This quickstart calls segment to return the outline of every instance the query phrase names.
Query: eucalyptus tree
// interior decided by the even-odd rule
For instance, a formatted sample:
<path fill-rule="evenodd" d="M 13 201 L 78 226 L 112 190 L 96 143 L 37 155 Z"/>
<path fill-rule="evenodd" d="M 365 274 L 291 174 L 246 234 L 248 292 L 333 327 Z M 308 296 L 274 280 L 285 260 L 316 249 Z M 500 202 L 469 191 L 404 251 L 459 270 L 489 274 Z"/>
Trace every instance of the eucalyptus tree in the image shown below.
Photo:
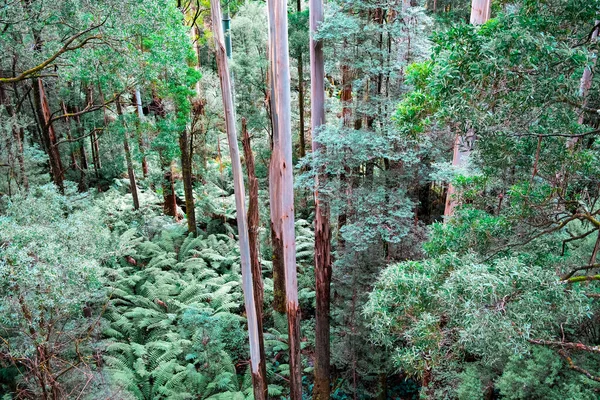
<path fill-rule="evenodd" d="M 247 216 L 245 202 L 245 191 L 236 131 L 235 114 L 228 62 L 225 47 L 223 29 L 221 23 L 221 8 L 219 0 L 211 0 L 211 7 L 212 27 L 215 44 L 218 71 L 220 80 L 226 129 L 232 166 L 238 231 L 240 248 L 242 275 L 246 313 L 248 321 L 248 330 L 250 346 L 251 368 L 255 399 L 264 399 L 267 395 L 267 377 L 261 374 L 265 369 L 260 365 L 265 363 L 264 355 L 259 352 L 262 346 L 259 342 L 262 337 L 258 330 L 262 323 L 259 324 L 255 300 L 250 253 Z"/>
<path fill-rule="evenodd" d="M 330 399 L 330 333 L 331 261 L 331 230 L 329 216 L 329 208 L 325 199 L 319 197 L 319 185 L 324 183 L 325 177 L 321 170 L 315 173 L 315 282 L 316 292 L 315 359 L 313 399 Z M 314 154 L 325 150 L 318 140 L 319 131 L 325 126 L 325 91 L 324 87 L 325 75 L 323 47 L 322 41 L 316 38 L 318 28 L 323 19 L 323 0 L 311 0 L 309 5 L 310 13 L 310 44 L 311 114 L 312 150 Z"/>
<path fill-rule="evenodd" d="M 277 217 L 281 226 L 286 297 L 286 311 L 288 322 L 288 331 L 290 359 L 290 397 L 294 400 L 300 400 L 302 396 L 302 367 L 300 351 L 300 312 L 298 300 L 294 211 L 294 196 L 292 150 L 290 78 L 287 9 L 287 3 L 282 0 L 269 0 L 267 4 L 270 30 L 269 40 L 270 60 L 274 100 L 274 113 L 277 117 L 276 133 L 273 134 L 273 148 L 271 177 L 276 173 L 279 184 L 271 187 L 271 201 L 275 202 L 279 213 Z"/>

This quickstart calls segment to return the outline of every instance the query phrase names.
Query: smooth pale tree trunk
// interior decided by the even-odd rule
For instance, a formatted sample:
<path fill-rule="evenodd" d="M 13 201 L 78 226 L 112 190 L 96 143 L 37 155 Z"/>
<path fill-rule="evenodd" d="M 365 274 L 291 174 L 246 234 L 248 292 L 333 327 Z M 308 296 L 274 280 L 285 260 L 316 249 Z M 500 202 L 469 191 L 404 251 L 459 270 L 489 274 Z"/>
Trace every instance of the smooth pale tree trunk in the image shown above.
<path fill-rule="evenodd" d="M 472 0 L 471 12 L 470 17 L 470 23 L 474 25 L 479 25 L 483 24 L 489 20 L 491 16 L 491 0 Z"/>
<path fill-rule="evenodd" d="M 249 238 L 245 205 L 245 190 L 237 138 L 230 78 L 228 63 L 225 49 L 224 36 L 221 22 L 222 18 L 219 0 L 211 0 L 211 19 L 215 45 L 218 74 L 220 79 L 221 91 L 225 116 L 225 123 L 228 140 L 234 184 L 234 190 L 240 248 L 242 279 L 246 313 L 247 317 L 250 349 L 250 363 L 253 382 L 254 396 L 256 400 L 265 399 L 267 390 L 266 383 L 266 376 L 261 376 L 261 365 L 260 341 L 251 266 Z"/>
<path fill-rule="evenodd" d="M 146 155 L 146 148 L 145 143 L 144 136 L 141 125 L 144 117 L 142 104 L 141 95 L 139 88 L 136 88 L 135 92 L 136 104 L 137 111 L 139 122 L 140 128 L 138 131 L 138 143 L 139 147 L 142 157 L 142 167 L 143 177 L 147 179 L 148 173 L 148 165 Z"/>
<path fill-rule="evenodd" d="M 278 128 L 277 142 L 274 141 L 273 151 L 274 173 L 280 177 L 281 181 L 280 187 L 281 191 L 272 196 L 272 200 L 280 204 L 280 214 L 282 239 L 286 296 L 286 310 L 288 321 L 288 341 L 290 352 L 290 400 L 301 400 L 302 396 L 300 345 L 300 312 L 298 302 L 296 262 L 295 228 L 294 221 L 294 200 L 291 127 L 291 106 L 288 35 L 287 4 L 285 0 L 268 0 L 267 5 L 271 31 L 269 37 L 270 41 L 271 65 L 273 69 L 273 89 L 275 110 Z"/>
<path fill-rule="evenodd" d="M 127 127 L 123 119 L 124 132 L 124 136 L 123 143 L 126 160 L 128 175 L 130 183 L 130 187 L 132 195 L 134 207 L 137 211 L 140 207 L 137 189 L 136 179 L 132 159 L 128 136 Z M 117 97 L 115 101 L 116 105 L 117 115 L 122 116 L 123 115 L 120 97 Z"/>
<path fill-rule="evenodd" d="M 274 79 L 274 64 L 277 56 L 273 52 L 273 48 L 271 38 L 275 31 L 273 18 L 269 18 L 269 31 L 268 52 L 270 61 L 267 74 L 269 92 L 270 90 L 269 104 L 272 124 L 271 149 L 272 150 L 269 167 L 269 190 L 270 202 L 271 234 L 273 253 L 272 259 L 273 269 L 274 295 L 273 306 L 273 310 L 281 314 L 286 314 L 286 295 L 283 248 L 283 238 L 281 220 L 281 204 L 276 198 L 277 194 L 281 192 L 281 175 L 278 169 L 280 164 L 278 158 L 280 153 L 272 151 L 276 145 L 279 147 L 279 139 L 278 116 L 277 109 L 275 103 L 275 95 L 273 83 Z"/>
<path fill-rule="evenodd" d="M 316 322 L 314 380 L 313 396 L 314 400 L 328 400 L 330 396 L 330 287 L 332 270 L 331 265 L 331 232 L 329 218 L 329 208 L 327 202 L 319 198 L 319 185 L 324 183 L 325 177 L 322 171 L 318 171 L 315 180 L 315 269 L 316 291 Z M 323 0 L 310 0 L 309 6 L 310 14 L 310 41 L 311 113 L 312 151 L 316 154 L 325 150 L 318 141 L 319 131 L 325 123 L 325 112 L 324 101 L 325 97 L 324 80 L 324 65 L 323 42 L 313 38 L 323 18 Z"/>
<path fill-rule="evenodd" d="M 86 173 L 85 172 L 88 168 L 88 162 L 83 139 L 78 140 L 80 161 L 79 167 L 80 175 L 80 179 L 78 189 L 82 192 L 86 190 L 85 177 Z M 82 138 L 85 134 L 85 128 L 83 124 L 82 120 L 80 116 L 76 116 L 75 119 L 77 126 L 77 132 L 78 138 Z M 80 111 L 78 107 L 75 107 L 74 110 L 76 113 Z"/>
<path fill-rule="evenodd" d="M 465 137 L 458 134 L 455 137 L 453 147 L 453 166 L 459 167 L 463 167 L 468 164 L 470 156 L 475 139 L 475 133 L 470 129 Z M 488 21 L 491 15 L 491 0 L 472 0 L 472 4 L 470 20 L 471 24 L 476 25 L 481 25 Z M 454 214 L 454 210 L 457 204 L 454 198 L 455 193 L 455 189 L 452 184 L 449 184 L 447 194 L 445 206 L 444 216 L 449 217 Z"/>
<path fill-rule="evenodd" d="M 298 92 L 299 114 L 299 157 L 302 158 L 306 156 L 305 133 L 304 103 L 304 84 L 303 61 L 303 56 L 301 48 L 298 51 L 297 67 L 298 69 Z M 297 11 L 299 14 L 302 10 L 302 0 L 297 0 Z"/>
<path fill-rule="evenodd" d="M 242 117 L 242 140 L 248 178 L 249 194 L 248 217 L 248 224 L 250 255 L 253 283 L 254 299 L 256 308 L 260 355 L 261 359 L 260 366 L 260 376 L 265 378 L 262 387 L 267 388 L 268 386 L 266 371 L 266 367 L 263 334 L 263 295 L 264 291 L 262 277 L 262 271 L 259 256 L 259 239 L 258 235 L 259 225 L 259 209 L 258 186 L 258 180 L 255 173 L 255 168 L 254 157 L 252 152 L 250 138 L 247 128 L 246 119 Z M 267 391 L 263 393 L 267 397 Z"/>

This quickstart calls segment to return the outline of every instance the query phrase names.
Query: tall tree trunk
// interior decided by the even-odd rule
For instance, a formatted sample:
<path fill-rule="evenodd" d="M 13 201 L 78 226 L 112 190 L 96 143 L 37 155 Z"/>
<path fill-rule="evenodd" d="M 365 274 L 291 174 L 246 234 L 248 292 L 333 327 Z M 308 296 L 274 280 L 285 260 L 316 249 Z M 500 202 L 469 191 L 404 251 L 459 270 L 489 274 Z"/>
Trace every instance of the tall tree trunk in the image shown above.
<path fill-rule="evenodd" d="M 161 157 L 161 164 L 163 172 L 162 186 L 163 196 L 163 210 L 164 214 L 175 218 L 176 219 L 178 218 L 177 209 L 175 189 L 173 173 L 173 160 L 166 160 Z"/>
<path fill-rule="evenodd" d="M 76 116 L 75 120 L 77 124 L 77 134 L 79 139 L 78 142 L 80 161 L 79 167 L 78 168 L 80 172 L 80 179 L 78 189 L 83 192 L 86 188 L 85 179 L 85 172 L 88 168 L 88 164 L 87 157 L 85 150 L 84 140 L 82 138 L 85 134 L 85 128 L 82 121 L 80 116 Z M 79 112 L 79 108 L 75 106 L 74 110 L 76 113 Z M 91 104 L 91 98 L 89 104 Z"/>
<path fill-rule="evenodd" d="M 268 0 L 267 5 L 271 31 L 269 36 L 270 42 L 271 64 L 273 71 L 273 83 L 278 130 L 277 141 L 274 140 L 273 152 L 275 164 L 274 172 L 281 178 L 280 192 L 272 196 L 280 205 L 280 215 L 282 232 L 284 268 L 286 288 L 286 309 L 288 321 L 288 331 L 290 355 L 290 400 L 302 400 L 302 385 L 300 349 L 300 312 L 298 302 L 295 241 L 294 208 L 293 170 L 292 157 L 291 110 L 287 5 L 284 0 Z"/>
<path fill-rule="evenodd" d="M 48 151 L 51 179 L 62 193 L 64 190 L 64 172 L 59 150 L 57 144 L 57 138 L 51 119 L 51 114 L 42 79 L 37 77 L 33 86 L 35 100 L 42 136 Z"/>
<path fill-rule="evenodd" d="M 179 145 L 181 153 L 182 176 L 183 180 L 185 200 L 188 232 L 196 236 L 197 232 L 195 212 L 195 207 L 193 187 L 192 161 L 192 157 L 187 128 L 185 128 L 180 132 L 179 139 Z"/>
<path fill-rule="evenodd" d="M 124 132 L 124 136 L 123 143 L 126 160 L 128 174 L 133 201 L 134 209 L 137 210 L 140 208 L 135 173 L 133 166 L 132 158 L 129 143 L 128 133 L 127 131 L 128 129 L 123 119 Z M 120 99 L 120 97 L 116 97 L 115 101 L 117 113 L 121 118 L 123 114 Z"/>
<path fill-rule="evenodd" d="M 25 168 L 24 154 L 23 143 L 20 131 L 16 125 L 12 124 L 11 128 L 12 132 L 13 141 L 17 148 L 17 159 L 19 166 L 20 178 L 20 182 L 26 192 L 28 192 L 29 188 L 28 176 L 27 176 Z M 0 104 L 4 104 L 6 108 L 8 114 L 13 118 L 17 117 L 16 111 L 14 107 L 10 102 L 6 94 L 5 90 L 4 85 L 0 84 Z M 15 89 L 15 98 L 17 93 Z M 14 86 L 16 89 L 16 84 Z"/>
<path fill-rule="evenodd" d="M 219 0 L 210 0 L 211 16 L 215 45 L 217 66 L 221 89 L 225 119 L 234 183 L 234 188 L 241 261 L 242 279 L 248 327 L 252 376 L 253 380 L 254 398 L 258 400 L 266 399 L 265 393 L 267 389 L 263 386 L 267 377 L 261 376 L 261 359 L 260 348 L 261 348 L 252 276 L 249 239 L 245 205 L 245 191 L 236 131 L 232 93 L 228 63 L 225 48 L 223 29 L 221 23 L 222 19 Z"/>
<path fill-rule="evenodd" d="M 275 142 L 279 143 L 278 113 L 275 102 L 275 95 L 273 83 L 274 79 L 274 65 L 276 56 L 273 52 L 273 48 L 270 37 L 274 34 L 274 22 L 272 18 L 269 18 L 269 37 L 268 50 L 270 61 L 267 74 L 269 95 L 269 105 L 271 120 L 271 155 L 269 167 L 269 181 L 270 211 L 271 223 L 270 223 L 273 252 L 272 260 L 273 268 L 274 294 L 273 310 L 283 315 L 286 311 L 286 291 L 283 252 L 283 246 L 280 203 L 275 197 L 277 193 L 281 193 L 281 175 L 278 169 L 279 163 L 279 153 L 273 151 L 275 146 Z"/>
<path fill-rule="evenodd" d="M 71 122 L 69 117 L 66 117 L 65 120 L 66 128 L 65 132 L 67 137 L 69 148 L 69 153 L 71 161 L 71 168 L 75 171 L 77 171 L 79 167 L 78 166 L 76 157 L 76 153 L 74 149 L 74 145 L 72 140 L 71 127 Z M 63 113 L 67 115 L 70 110 L 65 105 L 64 101 L 61 101 L 61 105 Z"/>
<path fill-rule="evenodd" d="M 141 96 L 139 88 L 136 88 L 135 92 L 136 104 L 137 111 L 139 123 L 138 136 L 138 143 L 141 155 L 142 155 L 142 170 L 144 179 L 146 179 L 148 175 L 148 165 L 146 155 L 146 150 L 144 136 L 142 129 L 143 116 L 143 112 Z"/>
<path fill-rule="evenodd" d="M 250 137 L 247 130 L 246 119 L 242 117 L 242 140 L 248 178 L 249 192 L 248 220 L 249 243 L 254 295 L 256 310 L 259 340 L 260 360 L 260 376 L 263 380 L 264 395 L 266 399 L 268 395 L 266 390 L 268 386 L 266 371 L 265 355 L 263 335 L 263 291 L 262 271 L 259 259 L 259 240 L 258 235 L 259 223 L 258 180 L 255 174 L 255 169 L 254 158 L 251 147 Z"/>
<path fill-rule="evenodd" d="M 302 50 L 301 46 L 298 50 L 298 57 L 297 61 L 298 73 L 298 84 L 299 122 L 299 157 L 301 158 L 305 157 L 306 153 L 305 138 L 305 127 L 304 104 L 304 86 L 303 63 L 303 57 Z M 302 0 L 297 0 L 297 11 L 299 14 L 302 10 Z"/>
<path fill-rule="evenodd" d="M 318 400 L 328 400 L 330 396 L 330 287 L 332 270 L 331 265 L 331 245 L 330 240 L 331 232 L 329 218 L 329 208 L 327 202 L 319 197 L 319 185 L 325 183 L 325 175 L 319 170 L 315 179 L 315 267 L 316 289 L 316 325 L 314 378 L 313 399 Z M 311 112 L 312 150 L 314 154 L 325 150 L 318 141 L 320 128 L 325 124 L 325 114 L 324 99 L 325 95 L 324 82 L 324 66 L 323 43 L 313 37 L 323 19 L 323 0 L 310 0 L 309 6 L 310 14 L 310 42 Z"/>
<path fill-rule="evenodd" d="M 466 137 L 462 139 L 461 135 L 457 134 L 455 136 L 453 147 L 453 165 L 459 167 L 467 165 L 475 138 L 475 134 L 471 128 L 467 133 Z M 491 15 L 491 0 L 472 0 L 471 14 L 470 19 L 471 24 L 476 25 L 481 25 L 488 21 Z M 445 206 L 444 216 L 449 217 L 454 214 L 454 210 L 457 204 L 454 198 L 455 190 L 452 184 L 449 184 L 447 194 Z"/>

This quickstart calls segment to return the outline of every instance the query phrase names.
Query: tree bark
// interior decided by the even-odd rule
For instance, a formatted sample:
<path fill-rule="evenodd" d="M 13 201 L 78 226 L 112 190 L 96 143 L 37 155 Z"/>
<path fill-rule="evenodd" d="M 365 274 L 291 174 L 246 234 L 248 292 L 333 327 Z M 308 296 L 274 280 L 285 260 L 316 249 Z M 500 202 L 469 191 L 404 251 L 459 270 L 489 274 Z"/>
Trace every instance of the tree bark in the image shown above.
<path fill-rule="evenodd" d="M 268 51 L 270 59 L 267 76 L 269 89 L 270 93 L 269 98 L 269 105 L 272 129 L 271 136 L 271 155 L 269 167 L 269 183 L 270 211 L 271 223 L 270 223 L 273 252 L 272 256 L 274 291 L 273 310 L 281 314 L 286 314 L 286 296 L 285 277 L 283 255 L 283 246 L 280 203 L 275 197 L 277 193 L 281 193 L 281 175 L 277 169 L 279 164 L 279 153 L 274 151 L 275 143 L 279 143 L 278 113 L 275 102 L 275 95 L 273 83 L 274 79 L 274 65 L 276 56 L 273 52 L 273 47 L 270 39 L 274 32 L 273 19 L 269 17 L 269 36 Z"/>
<path fill-rule="evenodd" d="M 133 165 L 129 143 L 127 127 L 123 119 L 124 132 L 124 136 L 123 143 L 126 160 L 128 175 L 130 183 L 130 187 L 132 195 L 133 200 L 134 210 L 138 210 L 140 207 L 137 189 L 135 173 Z M 120 117 L 123 115 L 120 99 L 118 96 L 115 101 L 117 113 Z"/>
<path fill-rule="evenodd" d="M 266 377 L 261 375 L 261 359 L 260 348 L 261 348 L 253 284 L 252 279 L 252 270 L 250 258 L 250 247 L 245 205 L 245 192 L 236 131 L 232 94 L 229 70 L 225 47 L 223 30 L 221 23 L 222 19 L 219 0 L 210 0 L 211 16 L 215 45 L 217 66 L 221 89 L 225 119 L 234 183 L 234 188 L 237 216 L 237 220 L 240 248 L 242 279 L 248 327 L 250 351 L 251 370 L 253 381 L 254 396 L 255 400 L 261 400 L 266 398 L 265 394 L 267 390 L 264 386 Z"/>
<path fill-rule="evenodd" d="M 162 160 L 161 164 L 163 172 L 162 186 L 163 194 L 163 210 L 164 214 L 173 217 L 177 220 L 177 209 L 175 189 L 173 173 L 173 160 Z"/>
<path fill-rule="evenodd" d="M 302 400 L 302 385 L 300 349 L 300 312 L 298 302 L 295 241 L 293 173 L 292 153 L 290 79 L 287 9 L 287 3 L 283 0 L 268 0 L 267 5 L 271 31 L 269 36 L 270 42 L 271 64 L 273 71 L 274 104 L 277 117 L 278 133 L 273 145 L 274 171 L 281 179 L 280 192 L 271 197 L 279 203 L 283 248 L 283 253 L 286 295 L 286 309 L 288 321 L 288 331 L 290 355 L 290 400 Z"/>
<path fill-rule="evenodd" d="M 491 0 L 472 0 L 471 12 L 470 17 L 470 23 L 473 25 L 479 25 L 483 24 L 489 20 L 491 16 Z"/>
<path fill-rule="evenodd" d="M 330 287 L 332 270 L 331 265 L 331 232 L 329 218 L 329 208 L 327 202 L 319 197 L 319 185 L 325 183 L 325 177 L 321 170 L 316 174 L 315 183 L 315 264 L 316 292 L 316 325 L 314 379 L 313 398 L 317 400 L 328 400 L 330 396 Z M 324 100 L 325 96 L 324 81 L 324 58 L 322 41 L 313 38 L 323 18 L 323 0 L 310 0 L 309 4 L 310 16 L 310 46 L 311 102 L 311 116 L 312 150 L 314 154 L 325 150 L 318 141 L 319 130 L 325 123 L 325 115 Z"/>
<path fill-rule="evenodd" d="M 137 111 L 139 123 L 138 136 L 138 143 L 141 155 L 142 155 L 142 170 L 144 179 L 146 179 L 148 175 L 148 165 L 146 155 L 146 150 L 144 136 L 141 124 L 143 120 L 143 112 L 141 96 L 139 88 L 136 88 L 135 92 L 136 104 Z"/>
<path fill-rule="evenodd" d="M 304 86 L 303 63 L 303 57 L 302 50 L 301 46 L 298 50 L 297 69 L 298 67 L 298 84 L 299 120 L 299 157 L 304 158 L 306 154 L 305 135 L 305 126 L 304 103 Z M 302 10 L 302 4 L 301 0 L 297 0 L 297 11 L 299 14 Z"/>
<path fill-rule="evenodd" d="M 249 194 L 248 217 L 248 225 L 250 256 L 253 284 L 254 298 L 256 309 L 258 332 L 259 337 L 260 363 L 260 376 L 263 380 L 262 386 L 264 390 L 265 399 L 268 395 L 267 391 L 268 385 L 267 380 L 263 334 L 263 296 L 264 290 L 263 286 L 261 265 L 259 259 L 259 240 L 258 236 L 259 220 L 258 180 L 255 174 L 255 167 L 254 158 L 251 147 L 250 137 L 247 130 L 246 119 L 242 117 L 242 140 L 248 178 Z"/>
<path fill-rule="evenodd" d="M 20 131 L 14 123 L 11 127 L 14 144 L 16 144 L 17 150 L 17 159 L 19 166 L 20 178 L 21 184 L 26 192 L 28 192 L 29 188 L 28 176 L 27 176 L 25 168 L 24 154 L 23 143 L 20 132 Z M 0 84 L 0 104 L 4 104 L 6 108 L 7 112 L 11 117 L 16 118 L 16 111 L 12 104 L 11 105 L 9 101 L 5 90 L 4 85 Z M 16 96 L 16 90 L 15 93 Z"/>
<path fill-rule="evenodd" d="M 187 220 L 188 232 L 196 236 L 197 232 L 195 213 L 195 207 L 193 187 L 192 160 L 192 155 L 190 149 L 187 127 L 180 132 L 179 139 L 179 145 L 181 153 L 182 176 L 183 180 Z"/>
<path fill-rule="evenodd" d="M 60 192 L 64 192 L 64 172 L 59 150 L 57 144 L 57 137 L 53 126 L 51 122 L 51 114 L 42 79 L 37 77 L 33 86 L 35 100 L 42 136 L 48 152 L 49 159 L 50 173 L 52 180 Z"/>

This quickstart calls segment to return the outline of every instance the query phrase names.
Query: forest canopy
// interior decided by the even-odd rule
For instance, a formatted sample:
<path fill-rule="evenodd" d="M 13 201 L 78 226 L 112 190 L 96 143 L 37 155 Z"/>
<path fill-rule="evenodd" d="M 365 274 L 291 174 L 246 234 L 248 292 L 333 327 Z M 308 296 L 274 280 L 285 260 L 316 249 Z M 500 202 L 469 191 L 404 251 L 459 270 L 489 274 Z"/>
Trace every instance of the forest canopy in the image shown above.
<path fill-rule="evenodd" d="M 67 399 L 294 399 L 457 399 L 598 399 L 600 388 L 600 78 L 596 75 L 600 27 L 600 2 L 577 0 L 298 0 L 293 2 L 245 0 L 2 0 L 0 8 L 0 399 Z"/>

